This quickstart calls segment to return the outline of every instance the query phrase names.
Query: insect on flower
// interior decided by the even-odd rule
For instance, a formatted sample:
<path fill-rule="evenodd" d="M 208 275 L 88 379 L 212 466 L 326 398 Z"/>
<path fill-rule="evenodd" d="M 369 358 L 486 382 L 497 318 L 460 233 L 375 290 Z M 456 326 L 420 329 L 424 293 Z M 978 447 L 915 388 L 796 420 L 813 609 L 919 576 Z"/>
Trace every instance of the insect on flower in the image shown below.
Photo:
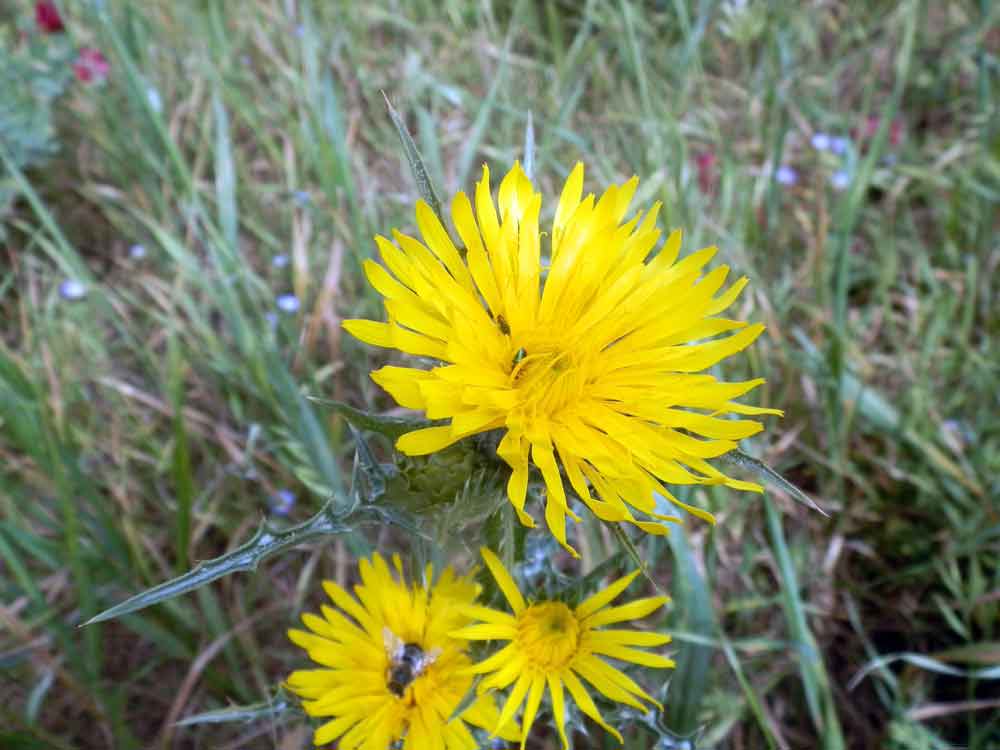
<path fill-rule="evenodd" d="M 424 652 L 419 644 L 410 642 L 406 644 L 387 627 L 383 627 L 383 641 L 390 660 L 387 681 L 390 691 L 397 696 L 403 696 L 407 687 L 427 669 L 442 653 L 442 648 L 436 648 L 429 652 Z"/>
<path fill-rule="evenodd" d="M 468 641 L 449 634 L 472 620 L 461 609 L 475 602 L 479 588 L 468 576 L 460 577 L 447 567 L 436 578 L 430 565 L 423 571 L 426 584 L 406 581 L 399 556 L 393 558 L 392 569 L 378 553 L 359 562 L 360 583 L 353 587 L 354 596 L 331 580 L 322 584 L 333 605 L 322 606 L 322 615 L 303 614 L 304 629 L 289 630 L 289 639 L 307 652 L 315 667 L 293 671 L 286 681 L 288 688 L 303 699 L 302 706 L 308 715 L 328 719 L 315 730 L 314 741 L 318 746 L 333 742 L 344 750 L 462 750 L 477 747 L 468 724 L 493 730 L 500 715 L 492 696 L 481 696 L 468 703 L 463 702 L 473 682 Z M 508 720 L 498 733 L 509 740 L 517 736 L 516 729 Z"/>

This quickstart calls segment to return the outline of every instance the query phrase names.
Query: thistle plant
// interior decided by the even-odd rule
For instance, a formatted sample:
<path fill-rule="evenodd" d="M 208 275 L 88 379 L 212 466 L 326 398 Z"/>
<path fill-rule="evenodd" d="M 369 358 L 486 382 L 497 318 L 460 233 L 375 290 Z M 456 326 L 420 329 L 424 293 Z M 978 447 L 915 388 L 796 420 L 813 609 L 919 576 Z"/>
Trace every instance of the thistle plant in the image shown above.
<path fill-rule="evenodd" d="M 399 232 L 375 238 L 383 262 L 365 261 L 365 275 L 384 300 L 386 321 L 347 320 L 343 328 L 366 343 L 402 352 L 408 359 L 373 371 L 371 378 L 414 416 L 386 417 L 315 398 L 347 419 L 355 448 L 351 486 L 331 496 L 314 518 L 295 526 L 262 525 L 244 546 L 98 614 L 91 622 L 120 616 L 187 592 L 302 543 L 342 536 L 360 561 L 353 591 L 329 580 L 322 584 L 331 602 L 288 634 L 316 666 L 292 671 L 266 715 L 301 711 L 319 719 L 314 743 L 360 750 L 472 749 L 494 740 L 528 743 L 536 727 L 549 722 L 565 749 L 594 724 L 621 742 L 629 715 L 666 737 L 662 713 L 671 700 L 661 670 L 675 666 L 669 635 L 640 623 L 670 601 L 663 593 L 616 603 L 626 590 L 651 577 L 639 548 L 623 527 L 662 537 L 693 516 L 714 523 L 711 513 L 686 501 L 689 485 L 763 492 L 761 485 L 722 471 L 714 459 L 782 483 L 777 473 L 738 450 L 738 442 L 764 429 L 757 418 L 782 412 L 740 400 L 764 381 L 724 381 L 708 370 L 751 346 L 764 326 L 722 316 L 748 284 L 745 276 L 726 286 L 729 267 L 708 265 L 717 250 L 708 247 L 683 257 L 678 230 L 660 244 L 659 205 L 630 215 L 637 178 L 585 197 L 583 164 L 575 165 L 566 181 L 548 232 L 539 228 L 543 200 L 519 161 L 509 169 L 494 197 L 486 165 L 472 200 L 460 191 L 451 202 L 452 231 L 408 131 L 390 108 L 423 198 L 415 207 L 420 240 Z M 577 564 L 580 528 L 601 524 L 612 529 L 623 550 L 585 575 L 561 572 L 555 561 Z M 407 570 L 398 554 L 388 560 L 367 544 L 366 527 L 398 527 L 409 539 L 414 556 L 441 560 Z M 635 562 L 632 573 L 607 583 L 626 554 Z M 468 552 L 480 548 L 488 576 Z M 184 722 L 224 720 L 214 712 Z M 247 707 L 231 714 L 244 720 L 258 709 Z M 535 529 L 538 510 L 545 516 L 545 531 Z M 530 129 L 525 164 L 532 164 Z"/>

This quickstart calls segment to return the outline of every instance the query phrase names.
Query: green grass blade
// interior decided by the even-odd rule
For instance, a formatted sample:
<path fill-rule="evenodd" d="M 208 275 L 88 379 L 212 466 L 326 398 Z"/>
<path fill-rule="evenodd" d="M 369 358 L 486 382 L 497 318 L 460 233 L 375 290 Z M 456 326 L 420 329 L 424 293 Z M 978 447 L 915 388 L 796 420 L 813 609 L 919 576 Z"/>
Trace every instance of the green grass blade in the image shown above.
<path fill-rule="evenodd" d="M 723 638 L 722 649 L 728 663 L 739 683 L 744 695 L 760 729 L 763 733 L 768 746 L 772 750 L 778 748 L 779 744 L 774 734 L 774 730 L 755 689 L 746 676 L 739 658 L 728 639 Z"/>
<path fill-rule="evenodd" d="M 183 361 L 175 337 L 171 335 L 168 341 L 168 358 L 169 386 L 173 411 L 173 446 L 172 465 L 177 506 L 175 521 L 175 542 L 176 570 L 183 570 L 189 567 L 188 553 L 191 534 L 191 516 L 195 493 L 195 483 L 192 474 L 188 437 L 183 413 L 184 401 Z"/>
<path fill-rule="evenodd" d="M 843 736 L 837 715 L 830 683 L 819 647 L 807 623 L 797 575 L 785 539 L 779 515 L 766 494 L 763 499 L 768 529 L 781 580 L 781 595 L 791 639 L 796 646 L 802 684 L 811 718 L 825 750 L 840 750 L 845 747 Z"/>
<path fill-rule="evenodd" d="M 508 58 L 510 53 L 511 37 L 508 36 L 501 54 L 499 68 L 494 74 L 489 89 L 481 102 L 475 119 L 468 135 L 464 140 L 464 145 L 458 160 L 457 173 L 457 186 L 466 186 L 475 159 L 481 145 L 491 125 L 491 120 L 503 85 L 507 78 Z"/>
<path fill-rule="evenodd" d="M 218 90 L 213 92 L 212 101 L 215 124 L 215 182 L 218 217 L 223 239 L 234 254 L 238 246 L 238 215 L 236 189 L 236 180 L 232 149 L 229 132 L 229 118 L 221 95 Z"/>
<path fill-rule="evenodd" d="M 61 230 L 57 222 L 27 178 L 10 157 L 2 142 L 0 142 L 0 162 L 7 173 L 12 177 L 17 188 L 27 201 L 55 244 L 44 242 L 40 243 L 50 257 L 60 268 L 65 275 L 82 282 L 88 282 L 92 280 L 91 274 L 77 252 Z"/>
<path fill-rule="evenodd" d="M 673 557 L 673 604 L 676 615 L 674 626 L 684 631 L 714 637 L 716 629 L 710 592 L 683 525 L 672 525 L 667 538 Z M 665 715 L 666 726 L 677 735 L 690 736 L 697 730 L 700 721 L 699 712 L 708 684 L 713 648 L 707 645 L 687 643 L 677 651 L 675 671 L 670 684 Z"/>

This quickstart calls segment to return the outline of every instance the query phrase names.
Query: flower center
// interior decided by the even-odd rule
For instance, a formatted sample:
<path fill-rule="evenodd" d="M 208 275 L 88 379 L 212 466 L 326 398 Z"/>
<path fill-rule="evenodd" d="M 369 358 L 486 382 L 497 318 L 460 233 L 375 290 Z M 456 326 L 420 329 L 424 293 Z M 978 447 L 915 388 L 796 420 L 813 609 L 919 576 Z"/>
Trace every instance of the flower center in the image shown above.
<path fill-rule="evenodd" d="M 576 618 L 571 610 L 563 602 L 546 602 L 528 607 L 518 618 L 516 641 L 519 650 L 526 655 L 532 665 L 547 673 L 557 671 L 571 663 L 577 652 L 580 628 Z"/>
<path fill-rule="evenodd" d="M 520 406 L 532 413 L 552 415 L 582 398 L 586 381 L 585 370 L 571 353 L 563 351 L 543 351 L 534 353 L 521 349 L 513 359 L 510 375 L 510 385 L 517 390 L 520 400 Z"/>

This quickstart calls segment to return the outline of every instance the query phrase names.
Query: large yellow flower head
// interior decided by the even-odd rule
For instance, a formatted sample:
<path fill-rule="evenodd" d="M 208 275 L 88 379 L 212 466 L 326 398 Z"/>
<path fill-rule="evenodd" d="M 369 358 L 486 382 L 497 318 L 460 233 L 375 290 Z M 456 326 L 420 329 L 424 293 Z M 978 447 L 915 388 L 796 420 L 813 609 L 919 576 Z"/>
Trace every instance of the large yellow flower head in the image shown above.
<path fill-rule="evenodd" d="M 624 629 L 607 629 L 603 626 L 646 617 L 668 601 L 666 597 L 651 597 L 612 607 L 607 606 L 636 578 L 637 571 L 617 581 L 573 608 L 562 602 L 553 600 L 526 602 L 513 579 L 495 554 L 483 548 L 483 558 L 511 607 L 513 614 L 480 606 L 466 607 L 466 611 L 482 622 L 459 629 L 455 636 L 472 640 L 507 640 L 511 643 L 470 669 L 473 673 L 486 674 L 477 689 L 480 694 L 513 686 L 496 724 L 497 730 L 513 717 L 524 703 L 521 737 L 522 750 L 547 687 L 551 700 L 553 713 L 563 746 L 567 748 L 564 685 L 579 708 L 622 742 L 622 736 L 603 719 L 581 678 L 609 699 L 646 712 L 644 701 L 661 706 L 632 679 L 605 661 L 604 657 L 656 668 L 673 667 L 674 661 L 633 647 L 658 647 L 670 641 L 669 635 Z"/>
<path fill-rule="evenodd" d="M 465 722 L 495 731 L 499 712 L 491 699 L 481 696 L 457 718 L 451 718 L 471 687 L 470 664 L 466 642 L 449 634 L 470 621 L 460 608 L 474 602 L 479 589 L 468 577 L 457 578 L 449 567 L 445 569 L 436 584 L 431 587 L 432 569 L 425 570 L 427 585 L 406 585 L 398 556 L 394 560 L 398 576 L 394 576 L 385 561 L 376 553 L 371 560 L 360 561 L 361 583 L 354 588 L 356 599 L 331 580 L 322 584 L 337 608 L 322 607 L 322 617 L 304 613 L 302 620 L 309 631 L 289 630 L 289 639 L 306 650 L 319 669 L 293 671 L 286 682 L 289 688 L 304 699 L 303 709 L 311 716 L 333 717 L 315 731 L 314 741 L 318 746 L 337 740 L 340 750 L 387 750 L 401 739 L 403 750 L 472 750 L 478 746 Z M 511 739 L 514 727 L 506 726 L 500 734 Z"/>
<path fill-rule="evenodd" d="M 525 508 L 530 463 L 538 467 L 547 489 L 544 514 L 550 531 L 567 549 L 565 516 L 580 520 L 570 509 L 560 469 L 579 498 L 603 521 L 629 521 L 654 534 L 666 533 L 663 523 L 635 519 L 634 509 L 660 520 L 678 520 L 655 513 L 657 493 L 680 505 L 662 484 L 722 484 L 736 489 L 761 491 L 758 485 L 729 478 L 706 461 L 734 449 L 738 441 L 763 429 L 755 420 L 727 418 L 727 414 L 754 415 L 779 412 L 733 402 L 764 381 L 722 382 L 703 371 L 753 343 L 764 327 L 717 316 L 737 299 L 747 280 L 743 277 L 723 290 L 729 267 L 702 272 L 717 248 L 704 248 L 678 261 L 681 235 L 675 230 L 652 258 L 660 233 L 655 224 L 660 205 L 625 220 L 638 178 L 607 189 L 600 199 L 583 195 L 583 165 L 577 164 L 565 184 L 546 243 L 538 225 L 542 200 L 517 162 L 500 184 L 497 204 L 492 198 L 488 168 L 476 188 L 475 207 L 463 192 L 455 195 L 450 213 L 464 249 L 459 250 L 428 204 L 417 202 L 416 221 L 424 242 L 394 231 L 395 242 L 375 237 L 386 267 L 366 260 L 365 275 L 384 298 L 388 323 L 348 319 L 343 326 L 359 340 L 442 362 L 430 369 L 386 366 L 371 375 L 401 405 L 447 423 L 407 433 L 398 440 L 397 448 L 408 455 L 430 454 L 472 434 L 504 430 L 497 453 L 512 469 L 507 493 L 523 524 L 535 525 Z M 708 512 L 683 506 L 710 521 Z"/>

